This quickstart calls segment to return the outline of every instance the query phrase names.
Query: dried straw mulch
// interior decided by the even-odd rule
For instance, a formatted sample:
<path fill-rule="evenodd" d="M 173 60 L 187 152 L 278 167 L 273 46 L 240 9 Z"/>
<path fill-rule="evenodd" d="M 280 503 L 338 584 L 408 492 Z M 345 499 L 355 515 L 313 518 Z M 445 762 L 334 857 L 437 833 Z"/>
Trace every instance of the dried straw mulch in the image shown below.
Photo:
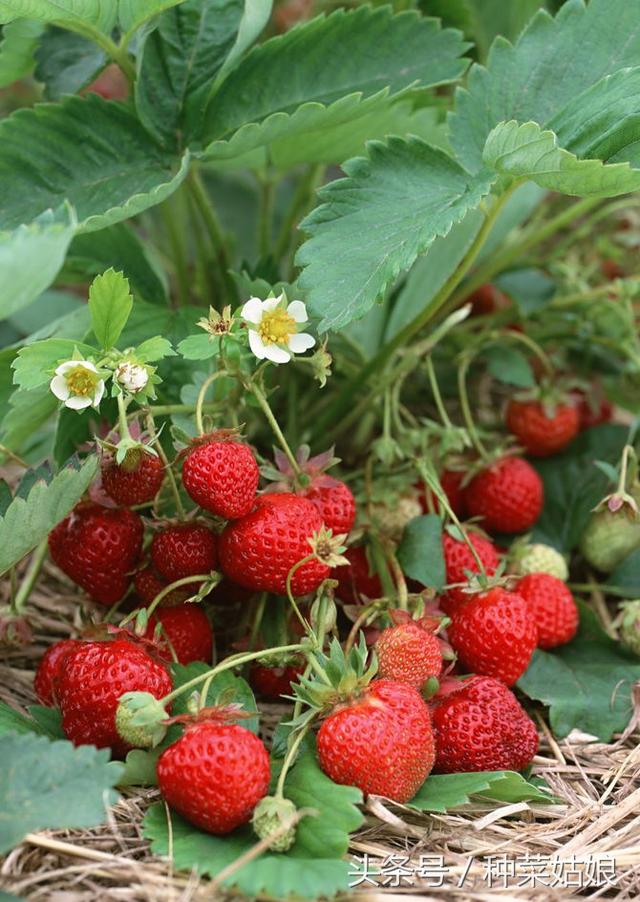
<path fill-rule="evenodd" d="M 580 897 L 634 900 L 640 896 L 640 731 L 634 719 L 627 732 L 611 745 L 598 744 L 575 732 L 565 741 L 555 741 L 541 718 L 542 747 L 535 761 L 535 773 L 545 779 L 562 804 L 540 805 L 521 803 L 501 807 L 479 802 L 446 815 L 422 815 L 378 798 L 368 800 L 364 827 L 352 838 L 350 853 L 383 867 L 376 886 L 365 882 L 353 891 L 359 902 L 391 902 L 399 898 L 483 900 L 499 894 L 501 899 L 561 899 Z M 126 791 L 104 825 L 95 829 L 48 831 L 31 835 L 0 864 L 0 887 L 28 900 L 107 902 L 186 902 L 190 900 L 233 899 L 215 884 L 194 874 L 173 873 L 170 863 L 153 858 L 141 833 L 142 816 L 148 805 L 159 797 L 156 790 Z M 35 667 L 46 646 L 81 624 L 77 595 L 48 567 L 29 605 L 34 640 L 30 646 L 3 651 L 0 661 L 0 698 L 17 707 L 33 703 L 32 679 Z M 552 855 L 563 863 L 549 876 Z M 423 873 L 406 874 L 422 864 Z M 270 718 L 272 726 L 279 717 L 275 709 Z M 615 859 L 615 878 L 612 874 L 611 858 Z"/>

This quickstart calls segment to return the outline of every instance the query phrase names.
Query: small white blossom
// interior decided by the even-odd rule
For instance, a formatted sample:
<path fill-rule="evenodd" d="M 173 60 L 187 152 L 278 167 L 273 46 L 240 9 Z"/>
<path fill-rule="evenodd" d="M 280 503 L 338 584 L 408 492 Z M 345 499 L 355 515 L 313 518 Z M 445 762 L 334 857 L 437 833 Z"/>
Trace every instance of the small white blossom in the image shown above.
<path fill-rule="evenodd" d="M 85 360 L 69 360 L 58 366 L 50 383 L 50 390 L 66 407 L 76 410 L 81 410 L 91 406 L 98 408 L 105 391 L 105 384 L 96 367 L 92 362 Z"/>
<path fill-rule="evenodd" d="M 249 342 L 251 350 L 258 359 L 267 359 L 277 364 L 289 362 L 293 354 L 301 354 L 315 346 L 315 338 L 307 333 L 298 331 L 299 327 L 308 321 L 305 304 L 300 301 L 288 302 L 284 293 L 276 298 L 270 298 L 264 301 L 254 297 L 246 302 L 241 311 L 242 318 L 254 328 L 249 328 Z"/>
<path fill-rule="evenodd" d="M 129 392 L 133 394 L 140 392 L 146 387 L 149 379 L 149 373 L 145 366 L 127 361 L 123 361 L 115 370 L 115 377 L 118 383 Z"/>

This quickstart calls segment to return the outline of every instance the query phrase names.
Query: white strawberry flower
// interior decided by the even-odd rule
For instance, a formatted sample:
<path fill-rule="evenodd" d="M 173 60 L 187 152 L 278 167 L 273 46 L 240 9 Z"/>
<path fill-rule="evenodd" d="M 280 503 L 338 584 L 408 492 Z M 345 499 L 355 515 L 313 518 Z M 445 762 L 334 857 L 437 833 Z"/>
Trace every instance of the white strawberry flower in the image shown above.
<path fill-rule="evenodd" d="M 119 364 L 114 373 L 116 381 L 131 394 L 135 394 L 141 391 L 146 387 L 149 380 L 149 373 L 146 366 L 128 361 L 124 361 Z"/>
<path fill-rule="evenodd" d="M 87 360 L 71 360 L 63 363 L 56 368 L 54 376 L 50 383 L 50 389 L 57 399 L 62 401 L 66 407 L 76 410 L 81 410 L 91 406 L 98 408 L 105 391 L 105 384 L 94 364 Z"/>
<path fill-rule="evenodd" d="M 313 347 L 316 342 L 313 336 L 305 332 L 298 331 L 299 327 L 308 322 L 307 310 L 304 303 L 296 300 L 288 303 L 284 291 L 279 297 L 262 300 L 255 297 L 248 300 L 241 309 L 241 316 L 249 325 L 249 344 L 254 355 L 260 360 L 267 359 L 277 364 L 289 362 L 294 354 L 301 354 Z"/>

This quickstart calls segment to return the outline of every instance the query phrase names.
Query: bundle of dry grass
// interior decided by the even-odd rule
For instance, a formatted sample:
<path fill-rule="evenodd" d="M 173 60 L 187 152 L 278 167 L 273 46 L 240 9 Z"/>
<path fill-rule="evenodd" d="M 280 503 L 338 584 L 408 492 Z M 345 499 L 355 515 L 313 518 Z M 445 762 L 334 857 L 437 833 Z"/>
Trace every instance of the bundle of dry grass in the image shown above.
<path fill-rule="evenodd" d="M 575 732 L 564 741 L 555 741 L 540 715 L 541 749 L 534 762 L 534 773 L 546 781 L 559 802 L 550 806 L 521 802 L 496 808 L 496 803 L 478 801 L 448 814 L 422 814 L 375 797 L 368 799 L 363 827 L 352 837 L 350 853 L 354 858 L 353 891 L 362 902 L 413 896 L 429 900 L 447 896 L 465 900 L 484 900 L 497 891 L 503 899 L 598 897 L 623 900 L 640 897 L 640 757 L 638 719 L 634 717 L 626 733 L 611 744 L 602 744 Z M 106 824 L 93 829 L 49 831 L 30 835 L 1 862 L 0 887 L 25 899 L 65 902 L 89 900 L 139 902 L 233 899 L 235 895 L 222 891 L 218 884 L 192 874 L 174 873 L 170 863 L 153 856 L 141 832 L 142 817 L 149 804 L 160 797 L 156 789 L 124 791 L 120 802 L 111 810 Z M 76 594 L 48 564 L 29 605 L 33 639 L 30 645 L 4 650 L 0 663 L 0 699 L 17 708 L 33 702 L 32 679 L 37 662 L 47 646 L 80 626 L 81 611 Z M 284 711 L 273 705 L 262 720 L 266 737 Z"/>

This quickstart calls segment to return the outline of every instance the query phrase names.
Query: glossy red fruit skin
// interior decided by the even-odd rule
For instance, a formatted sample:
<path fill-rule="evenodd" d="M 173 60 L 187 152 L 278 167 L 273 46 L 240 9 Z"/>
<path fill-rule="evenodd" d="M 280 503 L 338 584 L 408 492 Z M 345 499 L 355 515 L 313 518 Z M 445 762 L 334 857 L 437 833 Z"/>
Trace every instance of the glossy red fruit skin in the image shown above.
<path fill-rule="evenodd" d="M 441 486 L 453 511 L 459 519 L 464 519 L 466 515 L 466 507 L 464 499 L 464 491 L 462 485 L 465 475 L 462 471 L 445 469 L 440 475 L 440 480 Z M 428 487 L 420 486 L 420 495 L 419 500 L 422 506 L 424 513 L 437 512 L 440 507 L 437 500 Z M 431 509 L 428 502 L 431 501 Z"/>
<path fill-rule="evenodd" d="M 209 441 L 195 445 L 187 454 L 183 462 L 182 477 L 183 485 L 191 498 L 202 508 L 226 520 L 233 520 L 244 516 L 250 512 L 255 502 L 259 478 L 259 467 L 249 446 L 240 442 L 228 441 Z"/>
<path fill-rule="evenodd" d="M 611 421 L 613 414 L 613 406 L 609 400 L 605 397 L 598 397 L 596 394 L 596 404 L 592 403 L 586 392 L 576 389 L 573 393 L 576 403 L 579 419 L 579 427 L 581 431 Z"/>
<path fill-rule="evenodd" d="M 520 457 L 503 457 L 492 465 L 480 471 L 471 481 L 465 490 L 465 499 L 469 516 L 481 518 L 481 524 L 488 532 L 509 533 L 519 533 L 530 529 L 537 521 L 542 510 L 544 499 L 544 492 L 541 478 L 529 463 Z"/>
<path fill-rule="evenodd" d="M 249 675 L 249 681 L 254 691 L 266 699 L 276 701 L 285 695 L 291 695 L 291 684 L 297 682 L 299 677 L 304 673 L 305 667 L 292 665 L 273 667 L 258 664 L 254 664 L 251 668 Z"/>
<path fill-rule="evenodd" d="M 186 665 L 195 661 L 211 662 L 213 649 L 213 633 L 210 622 L 201 606 L 196 603 L 187 603 L 165 608 L 158 608 L 149 619 L 148 627 L 145 634 L 145 638 L 153 640 L 158 622 L 162 625 L 163 631 L 156 641 L 160 656 L 168 661 L 172 661 L 171 646 L 180 664 Z"/>
<path fill-rule="evenodd" d="M 63 639 L 50 646 L 41 659 L 36 672 L 34 682 L 34 690 L 39 702 L 45 706 L 54 706 L 56 701 L 57 684 L 65 662 L 67 655 L 79 645 L 79 641 L 74 639 Z"/>
<path fill-rule="evenodd" d="M 337 597 L 345 604 L 361 604 L 364 598 L 373 599 L 381 597 L 383 593 L 381 582 L 377 572 L 370 573 L 365 546 L 350 546 L 343 555 L 350 563 L 334 569 L 332 576 L 340 583 L 335 591 Z"/>
<path fill-rule="evenodd" d="M 378 674 L 380 678 L 406 683 L 419 691 L 429 678 L 438 678 L 442 671 L 443 661 L 440 643 L 434 633 L 421 626 L 416 622 L 409 621 L 383 630 L 376 642 L 375 648 L 378 660 Z"/>
<path fill-rule="evenodd" d="M 49 551 L 54 562 L 78 585 L 82 588 L 96 601 L 109 606 L 122 599 L 130 584 L 130 574 L 140 558 L 143 535 L 143 524 L 138 514 L 125 508 L 114 509 L 87 502 L 77 506 L 72 513 L 53 529 L 49 536 Z"/>
<path fill-rule="evenodd" d="M 498 587 L 474 596 L 451 613 L 451 622 L 447 629 L 448 638 L 459 658 L 460 665 L 469 672 L 494 677 L 509 686 L 514 684 L 526 670 L 538 641 L 536 624 L 522 596 Z"/>
<path fill-rule="evenodd" d="M 164 470 L 162 462 L 158 456 L 142 452 L 137 468 L 133 470 L 128 469 L 118 464 L 112 459 L 102 464 L 101 473 L 102 485 L 106 493 L 118 504 L 125 507 L 144 504 L 153 500 L 159 491 L 164 479 Z"/>
<path fill-rule="evenodd" d="M 537 625 L 538 633 L 538 644 L 540 648 L 547 649 L 568 643 L 576 634 L 579 622 L 579 613 L 572 594 L 563 581 L 549 574 L 543 573 L 531 573 L 519 580 L 516 590 L 525 600 Z"/>
<path fill-rule="evenodd" d="M 137 572 L 134 578 L 134 588 L 138 596 L 145 606 L 150 605 L 161 591 L 170 583 L 156 572 L 152 565 L 148 565 Z M 181 604 L 188 598 L 196 592 L 197 584 L 181 587 L 173 590 L 165 596 L 160 603 L 161 608 L 171 607 Z"/>
<path fill-rule="evenodd" d="M 340 480 L 332 480 L 332 484 L 310 487 L 301 494 L 312 503 L 318 510 L 326 528 L 332 530 L 333 535 L 349 534 L 354 524 L 356 515 L 356 508 L 354 496 L 348 486 Z"/>
<path fill-rule="evenodd" d="M 206 526 L 196 523 L 184 523 L 171 526 L 155 534 L 151 543 L 151 559 L 156 570 L 170 583 L 186 577 L 207 573 L 215 569 L 217 564 L 217 542 L 215 534 Z"/>
<path fill-rule="evenodd" d="M 552 456 L 565 448 L 577 434 L 579 430 L 579 414 L 574 404 L 561 404 L 556 406 L 554 414 L 549 416 L 540 402 L 532 401 L 520 401 L 512 399 L 507 406 L 506 423 L 509 430 L 520 442 L 529 455 L 540 457 Z"/>
<path fill-rule="evenodd" d="M 432 769 L 435 758 L 434 740 L 429 709 L 419 693 L 409 684 L 380 679 L 372 682 L 354 702 L 337 707 L 324 721 L 317 735 L 318 760 L 322 769 L 335 783 L 357 786 L 364 794 L 379 794 L 402 803 L 413 797 Z"/>
<path fill-rule="evenodd" d="M 307 540 L 322 527 L 322 520 L 316 507 L 306 499 L 290 493 L 269 493 L 259 497 L 252 512 L 245 517 L 227 525 L 219 538 L 220 563 L 225 576 L 245 588 L 285 595 L 287 574 L 294 565 L 312 552 Z M 291 581 L 292 594 L 297 596 L 312 593 L 329 574 L 330 568 L 314 558 L 297 569 Z"/>
<path fill-rule="evenodd" d="M 520 771 L 530 764 L 538 749 L 538 734 L 535 726 L 510 690 L 497 679 L 484 676 L 474 676 L 460 682 L 459 686 L 440 698 L 436 695 L 431 706 L 437 753 L 434 770 L 443 773 L 456 773 L 505 770 Z"/>
<path fill-rule="evenodd" d="M 157 766 L 159 787 L 167 803 L 188 821 L 207 832 L 219 835 L 228 833 L 249 820 L 256 805 L 267 794 L 270 778 L 270 765 L 267 750 L 259 738 L 242 726 L 205 721 L 188 727 L 181 738 L 167 748 L 160 756 Z"/>
<path fill-rule="evenodd" d="M 443 553 L 445 562 L 447 584 L 464 583 L 468 580 L 465 571 L 473 573 L 479 573 L 478 565 L 470 549 L 464 541 L 456 539 L 445 531 L 442 538 Z M 486 574 L 490 576 L 496 573 L 499 563 L 499 557 L 496 549 L 489 539 L 477 533 L 467 532 L 467 536 L 477 553 L 484 566 Z M 463 587 L 449 589 L 441 600 L 441 607 L 448 615 L 461 603 L 469 600 L 470 594 L 463 591 Z"/>
<path fill-rule="evenodd" d="M 140 645 L 125 639 L 83 642 L 67 655 L 58 683 L 57 698 L 62 714 L 62 726 L 66 736 L 76 745 L 93 744 L 99 748 L 110 747 L 115 757 L 123 757 L 131 748 L 118 734 L 115 723 L 115 716 L 119 699 L 125 692 L 138 691 L 148 692 L 159 700 L 170 692 L 173 684 L 165 665 L 154 658 Z"/>

